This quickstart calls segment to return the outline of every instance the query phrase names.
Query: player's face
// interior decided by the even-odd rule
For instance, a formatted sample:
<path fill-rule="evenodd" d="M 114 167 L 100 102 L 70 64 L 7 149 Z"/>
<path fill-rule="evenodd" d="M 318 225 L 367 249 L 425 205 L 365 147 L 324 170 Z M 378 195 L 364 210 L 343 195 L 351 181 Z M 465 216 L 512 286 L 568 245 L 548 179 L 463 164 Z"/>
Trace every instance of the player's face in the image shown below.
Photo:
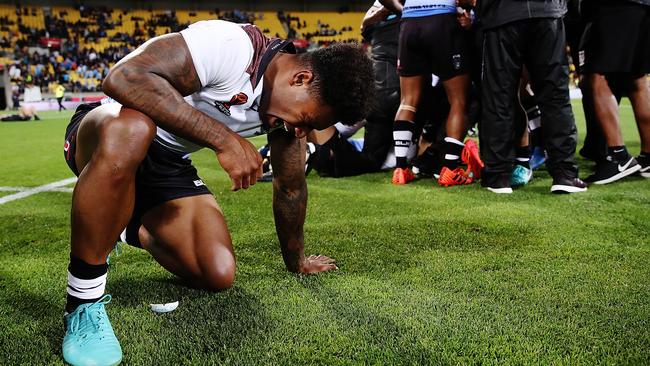
<path fill-rule="evenodd" d="M 295 133 L 296 137 L 302 138 L 306 136 L 312 129 L 321 130 L 333 125 L 335 122 L 332 108 L 323 104 L 309 93 L 309 83 L 305 82 L 294 82 L 289 85 L 284 85 L 272 88 L 263 94 L 260 109 L 260 116 L 270 127 L 275 127 L 283 124 L 286 129 Z"/>

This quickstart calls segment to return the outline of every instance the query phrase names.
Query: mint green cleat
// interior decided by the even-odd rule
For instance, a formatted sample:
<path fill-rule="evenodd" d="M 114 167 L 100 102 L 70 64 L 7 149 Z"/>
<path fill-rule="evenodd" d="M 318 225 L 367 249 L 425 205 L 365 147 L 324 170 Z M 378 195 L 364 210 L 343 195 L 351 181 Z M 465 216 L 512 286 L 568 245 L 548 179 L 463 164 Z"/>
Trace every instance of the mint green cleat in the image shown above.
<path fill-rule="evenodd" d="M 523 186 L 528 184 L 532 177 L 533 173 L 532 169 L 528 169 L 523 166 L 519 165 L 515 165 L 510 178 L 510 184 L 512 188 L 519 187 Z"/>
<path fill-rule="evenodd" d="M 122 358 L 122 350 L 112 328 L 105 309 L 105 304 L 110 302 L 112 296 L 107 294 L 94 303 L 79 305 L 77 309 L 69 314 L 65 314 L 64 319 L 66 330 L 62 346 L 64 360 L 73 366 L 82 365 L 94 366 L 113 365 L 119 364 Z"/>

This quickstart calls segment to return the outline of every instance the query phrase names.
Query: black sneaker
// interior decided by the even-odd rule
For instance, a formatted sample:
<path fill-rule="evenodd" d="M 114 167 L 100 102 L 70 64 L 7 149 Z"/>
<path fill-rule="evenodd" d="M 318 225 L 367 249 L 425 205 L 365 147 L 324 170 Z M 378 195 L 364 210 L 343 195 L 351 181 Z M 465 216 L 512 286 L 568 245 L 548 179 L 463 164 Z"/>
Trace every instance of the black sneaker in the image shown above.
<path fill-rule="evenodd" d="M 551 192 L 557 194 L 564 194 L 584 192 L 587 191 L 587 184 L 577 177 L 570 178 L 563 174 L 558 175 L 560 176 L 554 178 L 553 183 L 551 188 Z"/>
<path fill-rule="evenodd" d="M 513 192 L 510 183 L 510 175 L 495 175 L 493 176 L 482 174 L 481 185 L 486 188 L 490 191 L 497 194 L 512 194 Z"/>
<path fill-rule="evenodd" d="M 650 157 L 644 156 L 638 156 L 636 159 L 639 164 L 641 167 L 639 170 L 640 175 L 645 178 L 650 178 Z"/>
<path fill-rule="evenodd" d="M 588 183 L 599 184 L 606 184 L 614 182 L 632 174 L 642 169 L 642 166 L 634 158 L 630 156 L 623 162 L 617 160 L 611 156 L 607 156 L 605 160 L 596 165 L 595 173 L 585 179 Z"/>
<path fill-rule="evenodd" d="M 442 167 L 438 158 L 438 151 L 431 146 L 429 146 L 423 153 L 415 158 L 412 164 L 412 172 L 419 178 L 433 178 L 438 179 L 440 171 Z"/>

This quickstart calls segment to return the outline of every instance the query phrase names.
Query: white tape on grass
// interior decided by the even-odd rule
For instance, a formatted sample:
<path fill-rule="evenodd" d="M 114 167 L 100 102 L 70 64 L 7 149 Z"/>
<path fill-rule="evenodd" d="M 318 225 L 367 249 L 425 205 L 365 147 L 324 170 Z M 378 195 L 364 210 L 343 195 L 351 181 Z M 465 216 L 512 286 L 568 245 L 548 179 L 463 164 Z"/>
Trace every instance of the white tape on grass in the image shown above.
<path fill-rule="evenodd" d="M 63 187 L 72 183 L 76 182 L 77 178 L 74 177 L 40 186 L 35 187 L 22 190 L 23 187 L 14 187 L 17 188 L 21 188 L 21 190 L 17 193 L 2 197 L 0 197 L 0 204 L 5 204 L 5 203 L 24 198 L 38 193 L 52 191 L 59 191 L 60 187 Z M 10 187 L 2 187 L 5 188 L 12 188 Z"/>

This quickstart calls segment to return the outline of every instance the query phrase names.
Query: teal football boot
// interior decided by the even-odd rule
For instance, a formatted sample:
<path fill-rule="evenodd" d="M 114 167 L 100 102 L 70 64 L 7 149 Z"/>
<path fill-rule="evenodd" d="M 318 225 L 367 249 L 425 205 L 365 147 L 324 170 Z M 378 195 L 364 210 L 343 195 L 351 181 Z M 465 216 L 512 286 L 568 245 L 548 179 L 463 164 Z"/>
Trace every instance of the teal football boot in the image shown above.
<path fill-rule="evenodd" d="M 528 184 L 532 177 L 533 173 L 532 169 L 525 168 L 524 166 L 519 165 L 515 165 L 510 178 L 510 184 L 512 188 L 519 187 L 523 186 Z"/>
<path fill-rule="evenodd" d="M 62 348 L 64 360 L 73 366 L 82 365 L 104 366 L 119 364 L 122 358 L 122 350 L 113 330 L 105 310 L 105 304 L 110 302 L 112 296 L 107 294 L 94 303 L 80 304 L 75 311 L 64 316 L 66 330 Z"/>

